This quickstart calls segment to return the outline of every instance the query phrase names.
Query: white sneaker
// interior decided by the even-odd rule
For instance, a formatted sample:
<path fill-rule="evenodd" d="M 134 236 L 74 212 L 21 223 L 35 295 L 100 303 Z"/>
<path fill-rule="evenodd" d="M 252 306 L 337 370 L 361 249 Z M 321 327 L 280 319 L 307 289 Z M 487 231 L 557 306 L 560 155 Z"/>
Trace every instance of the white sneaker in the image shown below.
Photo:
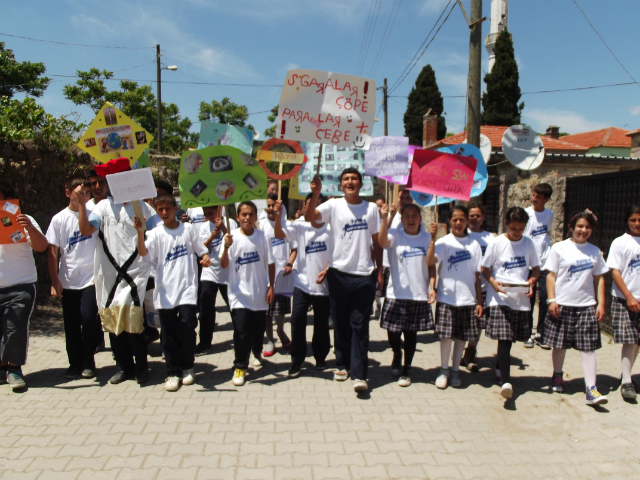
<path fill-rule="evenodd" d="M 165 390 L 170 392 L 174 392 L 180 389 L 180 377 L 176 376 L 169 376 L 165 381 Z"/>
<path fill-rule="evenodd" d="M 192 385 L 195 381 L 195 373 L 193 368 L 190 369 L 184 370 L 183 369 L 182 376 L 182 384 L 185 385 Z"/>
<path fill-rule="evenodd" d="M 440 369 L 441 373 L 437 378 L 435 384 L 437 388 L 442 389 L 446 389 L 448 385 L 449 370 L 447 369 L 442 368 Z"/>
<path fill-rule="evenodd" d="M 411 385 L 411 381 L 410 377 L 406 376 L 401 376 L 398 381 L 398 385 L 401 387 L 407 387 Z"/>
<path fill-rule="evenodd" d="M 368 391 L 368 385 L 366 381 L 361 379 L 356 379 L 353 384 L 355 392 L 363 392 Z"/>
<path fill-rule="evenodd" d="M 257 367 L 261 366 L 263 362 L 261 357 L 254 357 L 253 362 L 252 360 L 252 365 L 256 367 Z"/>
<path fill-rule="evenodd" d="M 349 378 L 349 374 L 347 370 L 338 370 L 334 372 L 334 381 L 345 381 Z"/>
<path fill-rule="evenodd" d="M 246 370 L 244 369 L 235 369 L 234 376 L 232 380 L 233 385 L 238 386 L 243 386 L 245 383 Z"/>
<path fill-rule="evenodd" d="M 502 385 L 502 387 L 500 393 L 505 399 L 511 399 L 513 394 L 513 388 L 511 384 L 510 383 L 506 383 Z"/>

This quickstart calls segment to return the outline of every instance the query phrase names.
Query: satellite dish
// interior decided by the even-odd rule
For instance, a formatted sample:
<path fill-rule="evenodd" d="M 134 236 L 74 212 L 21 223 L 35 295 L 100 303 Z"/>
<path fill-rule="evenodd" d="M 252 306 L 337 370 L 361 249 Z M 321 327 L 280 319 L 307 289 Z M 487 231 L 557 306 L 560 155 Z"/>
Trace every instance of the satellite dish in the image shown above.
<path fill-rule="evenodd" d="M 474 175 L 474 181 L 470 196 L 472 197 L 476 197 L 482 194 L 486 188 L 488 177 L 487 167 L 481 150 L 471 144 L 463 143 L 463 144 L 447 146 L 441 148 L 436 151 L 455 154 L 474 158 L 477 160 L 476 171 Z M 446 202 L 442 202 L 438 198 L 438 204 L 443 203 L 447 203 L 453 199 L 446 199 Z"/>
<path fill-rule="evenodd" d="M 532 128 L 526 125 L 515 125 L 508 128 L 505 132 L 502 139 L 502 145 L 503 151 L 508 161 L 519 169 L 524 170 L 533 170 L 540 166 L 544 158 L 545 149 L 542 140 Z"/>
<path fill-rule="evenodd" d="M 490 159 L 492 146 L 490 141 L 488 137 L 484 134 L 480 134 L 480 144 L 479 148 L 485 163 L 488 165 Z M 467 145 L 467 138 L 462 142 Z"/>
<path fill-rule="evenodd" d="M 257 140 L 258 139 L 260 135 L 258 131 L 254 131 L 253 138 L 253 140 Z"/>
<path fill-rule="evenodd" d="M 411 196 L 413 200 L 417 203 L 422 206 L 428 206 L 432 201 L 435 197 L 433 195 L 416 191 L 410 191 Z"/>

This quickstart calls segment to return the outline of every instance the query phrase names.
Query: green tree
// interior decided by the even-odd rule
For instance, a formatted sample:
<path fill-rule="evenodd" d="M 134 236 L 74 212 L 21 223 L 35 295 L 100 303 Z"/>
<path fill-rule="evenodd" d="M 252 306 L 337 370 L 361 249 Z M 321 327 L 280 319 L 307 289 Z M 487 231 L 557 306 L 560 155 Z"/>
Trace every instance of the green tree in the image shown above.
<path fill-rule="evenodd" d="M 221 102 L 214 100 L 209 103 L 202 101 L 199 106 L 199 115 L 198 119 L 201 121 L 212 121 L 223 124 L 232 125 L 249 129 L 254 130 L 252 125 L 246 123 L 249 117 L 248 108 L 243 105 L 239 105 L 231 101 L 229 97 L 224 97 Z"/>
<path fill-rule="evenodd" d="M 506 29 L 499 34 L 494 48 L 495 56 L 495 62 L 490 73 L 486 74 L 484 80 L 487 86 L 486 91 L 482 97 L 483 111 L 481 117 L 482 125 L 510 126 L 519 124 L 521 120 L 521 114 L 524 107 L 524 102 L 517 104 L 521 97 L 521 91 L 519 85 L 519 75 L 518 68 L 515 58 L 512 36 Z"/>
<path fill-rule="evenodd" d="M 46 70 L 44 63 L 35 63 L 28 61 L 18 62 L 15 58 L 13 51 L 5 48 L 5 43 L 0 41 L 0 97 L 12 98 L 15 93 L 25 93 L 34 97 L 41 97 L 51 81 L 48 77 L 42 77 Z"/>
<path fill-rule="evenodd" d="M 271 113 L 268 117 L 268 121 L 271 123 L 275 123 L 276 120 L 278 115 L 279 105 L 277 105 L 271 109 Z M 272 125 L 272 126 L 265 130 L 264 135 L 267 139 L 271 138 L 275 136 L 276 132 L 277 125 Z"/>
<path fill-rule="evenodd" d="M 435 73 L 430 65 L 425 65 L 417 78 L 415 84 L 408 96 L 408 102 L 406 111 L 404 115 L 405 136 L 409 137 L 409 144 L 414 145 L 422 145 L 423 135 L 423 117 L 429 109 L 433 109 L 433 112 L 438 115 L 437 139 L 439 140 L 445 137 L 446 133 L 446 123 L 443 115 L 443 100 L 436 81 Z"/>
<path fill-rule="evenodd" d="M 139 86 L 137 82 L 126 80 L 120 81 L 120 90 L 109 91 L 103 82 L 113 77 L 113 72 L 93 68 L 88 71 L 77 71 L 78 79 L 75 85 L 67 85 L 62 89 L 65 97 L 78 105 L 87 105 L 97 113 L 106 101 L 113 104 L 138 123 L 155 137 L 157 136 L 157 102 L 151 86 L 147 85 Z M 177 105 L 173 103 L 167 104 L 163 102 L 162 107 L 163 129 L 163 145 L 164 153 L 180 153 L 190 147 L 197 146 L 197 139 L 189 130 L 193 123 L 186 117 L 182 119 Z M 150 145 L 152 149 L 158 144 L 155 138 Z"/>

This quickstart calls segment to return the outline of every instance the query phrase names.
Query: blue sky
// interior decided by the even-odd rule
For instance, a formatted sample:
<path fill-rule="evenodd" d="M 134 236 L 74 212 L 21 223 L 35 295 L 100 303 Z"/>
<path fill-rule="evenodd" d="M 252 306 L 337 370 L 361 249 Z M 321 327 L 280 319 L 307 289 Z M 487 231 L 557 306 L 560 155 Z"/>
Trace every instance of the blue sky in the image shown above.
<path fill-rule="evenodd" d="M 115 0 L 103 2 L 71 0 L 39 1 L 2 1 L 0 33 L 73 43 L 150 48 L 142 49 L 107 49 L 53 44 L 0 36 L 18 59 L 45 62 L 48 75 L 74 75 L 76 71 L 96 67 L 113 71 L 116 78 L 155 80 L 154 45 L 160 43 L 166 65 L 178 65 L 178 72 L 163 71 L 162 100 L 178 104 L 182 115 L 196 122 L 199 102 L 230 97 L 234 102 L 247 105 L 251 113 L 264 111 L 278 103 L 281 88 L 173 84 L 168 81 L 281 85 L 289 68 L 305 68 L 355 74 L 374 78 L 380 86 L 384 77 L 393 85 L 411 59 L 449 0 L 401 0 L 385 47 L 380 46 L 395 0 L 382 0 L 364 66 L 357 68 L 372 0 L 192 0 L 144 2 Z M 583 87 L 632 81 L 593 31 L 572 0 L 511 0 L 509 8 L 509 29 L 513 34 L 522 92 Z M 574 133 L 613 125 L 630 129 L 640 128 L 640 86 L 634 85 L 569 92 L 525 95 L 524 122 L 543 132 L 549 124 L 559 125 L 562 131 Z M 404 135 L 402 116 L 406 107 L 406 97 L 423 65 L 432 64 L 443 96 L 448 131 L 456 133 L 465 127 L 465 99 L 454 97 L 465 94 L 469 30 L 457 6 L 414 69 L 394 92 L 389 105 L 389 134 Z M 638 59 L 640 1 L 634 0 L 576 0 L 633 78 L 640 81 L 640 63 Z M 54 81 L 40 101 L 48 112 L 58 115 L 77 110 L 87 122 L 94 118 L 90 108 L 75 106 L 62 95 L 62 87 L 74 78 L 52 77 Z M 265 112 L 250 116 L 250 121 L 261 134 L 269 125 Z M 490 0 L 483 0 L 484 15 L 490 17 Z M 382 114 L 373 134 L 382 135 Z M 483 46 L 483 73 L 487 68 L 487 53 Z M 483 24 L 483 38 L 489 31 L 489 21 Z M 471 0 L 463 0 L 468 12 Z M 118 82 L 107 82 L 112 89 Z"/>

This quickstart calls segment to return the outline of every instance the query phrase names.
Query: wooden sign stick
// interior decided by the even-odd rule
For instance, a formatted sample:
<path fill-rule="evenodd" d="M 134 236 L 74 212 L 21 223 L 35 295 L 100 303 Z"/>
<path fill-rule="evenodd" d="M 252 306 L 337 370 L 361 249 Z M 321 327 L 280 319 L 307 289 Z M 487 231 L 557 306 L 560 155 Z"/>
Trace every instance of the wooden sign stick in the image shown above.
<path fill-rule="evenodd" d="M 135 215 L 136 216 L 141 220 L 143 228 L 143 231 L 146 231 L 146 226 L 145 219 L 139 199 L 131 202 L 132 207 Z"/>
<path fill-rule="evenodd" d="M 435 197 L 435 207 L 434 205 L 435 211 L 436 223 L 439 224 L 439 215 L 437 201 L 437 194 Z"/>
<path fill-rule="evenodd" d="M 230 225 L 229 216 L 230 218 L 229 206 L 225 204 L 226 222 L 227 234 L 230 234 Z"/>
<path fill-rule="evenodd" d="M 397 206 L 398 206 L 399 200 L 399 184 L 394 184 L 393 187 L 392 203 Z"/>
<path fill-rule="evenodd" d="M 278 200 L 281 200 L 281 193 L 282 181 L 280 180 L 278 180 Z M 279 164 L 279 175 L 281 176 L 283 172 L 283 164 L 281 161 Z"/>
<path fill-rule="evenodd" d="M 319 149 L 318 160 L 316 170 L 316 174 L 319 175 L 320 169 L 321 160 L 322 156 L 323 149 L 323 145 L 321 142 Z"/>

